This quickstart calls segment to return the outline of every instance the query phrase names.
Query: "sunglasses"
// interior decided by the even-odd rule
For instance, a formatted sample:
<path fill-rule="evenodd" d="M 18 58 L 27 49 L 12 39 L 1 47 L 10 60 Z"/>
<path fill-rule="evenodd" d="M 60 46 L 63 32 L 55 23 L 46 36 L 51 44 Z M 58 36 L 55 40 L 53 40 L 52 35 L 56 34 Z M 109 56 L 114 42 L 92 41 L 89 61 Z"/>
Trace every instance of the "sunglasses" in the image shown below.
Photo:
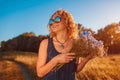
<path fill-rule="evenodd" d="M 58 23 L 62 20 L 61 19 L 59 16 L 55 17 L 54 19 L 50 19 L 48 24 L 51 25 L 53 22 Z"/>

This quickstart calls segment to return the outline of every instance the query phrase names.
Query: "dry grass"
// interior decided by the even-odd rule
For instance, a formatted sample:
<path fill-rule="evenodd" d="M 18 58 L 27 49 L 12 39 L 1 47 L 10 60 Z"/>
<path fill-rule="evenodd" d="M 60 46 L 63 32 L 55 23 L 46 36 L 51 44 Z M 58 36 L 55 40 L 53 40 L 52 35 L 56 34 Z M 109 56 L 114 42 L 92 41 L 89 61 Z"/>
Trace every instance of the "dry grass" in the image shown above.
<path fill-rule="evenodd" d="M 97 58 L 93 59 L 87 63 L 83 70 L 77 74 L 78 79 L 76 80 L 120 80 L 120 74 L 119 76 L 120 70 L 120 55 L 112 55 L 110 56 L 109 56 L 101 58 Z M 35 80 L 41 80 L 37 77 L 36 72 L 36 66 L 37 54 L 24 52 L 9 52 L 9 55 L 8 53 L 5 55 L 1 55 L 5 58 L 12 58 L 17 61 L 19 61 L 26 65 L 27 69 L 29 69 L 29 72 L 33 75 L 34 79 Z M 7 74 L 8 76 L 11 74 Z M 18 74 L 18 76 L 20 75 L 22 74 Z M 11 67 L 10 65 L 9 67 Z M 19 80 L 18 78 L 17 80 Z M 22 78 L 21 80 L 23 80 Z"/>
<path fill-rule="evenodd" d="M 25 77 L 21 71 L 21 68 L 20 70 L 19 66 L 12 62 L 5 60 L 0 60 L 0 80 L 25 80 Z"/>
<path fill-rule="evenodd" d="M 5 52 L 1 54 L 0 53 L 0 57 L 4 59 L 12 59 L 16 61 L 18 61 L 22 63 L 23 63 L 24 66 L 28 69 L 30 74 L 31 74 L 34 79 L 34 80 L 38 80 L 41 79 L 37 77 L 36 70 L 36 63 L 37 57 L 37 53 L 25 52 Z M 19 75 L 18 74 L 18 76 L 19 76 Z M 0 80 L 1 80 L 1 79 L 0 78 Z"/>
<path fill-rule="evenodd" d="M 32 76 L 33 78 L 34 76 L 34 80 L 38 80 L 41 79 L 37 77 L 36 69 L 37 55 L 36 53 L 32 53 L 26 52 L 27 53 L 23 52 L 20 54 L 20 53 L 16 55 L 15 60 L 18 61 L 19 61 L 25 64 L 26 67 L 29 71 Z"/>
<path fill-rule="evenodd" d="M 120 74 L 119 76 L 120 70 L 120 55 L 113 55 L 109 56 L 101 58 L 96 58 L 87 63 L 87 64 L 82 71 L 77 74 L 77 75 L 79 79 L 78 80 L 82 79 L 87 80 L 120 80 Z"/>

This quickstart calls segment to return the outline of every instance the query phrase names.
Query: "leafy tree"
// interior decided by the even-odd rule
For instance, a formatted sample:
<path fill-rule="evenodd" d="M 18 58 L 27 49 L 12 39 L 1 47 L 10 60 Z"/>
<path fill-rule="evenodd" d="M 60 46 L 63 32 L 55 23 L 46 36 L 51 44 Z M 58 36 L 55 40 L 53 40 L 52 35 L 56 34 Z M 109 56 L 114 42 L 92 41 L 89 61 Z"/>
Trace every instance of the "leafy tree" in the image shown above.
<path fill-rule="evenodd" d="M 97 35 L 96 33 L 96 38 L 100 40 L 104 41 L 105 47 L 109 47 L 109 53 L 113 52 L 118 49 L 114 46 L 119 46 L 120 44 L 119 45 L 120 41 L 120 22 L 118 23 L 113 23 L 106 26 L 106 27 L 99 30 L 98 31 Z M 114 47 L 115 48 L 112 47 L 113 45 Z M 120 52 L 120 51 L 119 50 L 119 52 Z"/>
<path fill-rule="evenodd" d="M 14 38 L 7 41 L 3 41 L 1 42 L 1 46 L 0 51 L 21 51 L 34 52 L 38 52 L 38 50 L 40 43 L 43 39 L 47 38 L 47 36 L 41 35 L 37 36 L 39 37 L 35 36 L 36 35 L 32 32 L 28 33 L 29 32 L 25 33 L 24 33 L 16 37 L 14 37 Z"/>

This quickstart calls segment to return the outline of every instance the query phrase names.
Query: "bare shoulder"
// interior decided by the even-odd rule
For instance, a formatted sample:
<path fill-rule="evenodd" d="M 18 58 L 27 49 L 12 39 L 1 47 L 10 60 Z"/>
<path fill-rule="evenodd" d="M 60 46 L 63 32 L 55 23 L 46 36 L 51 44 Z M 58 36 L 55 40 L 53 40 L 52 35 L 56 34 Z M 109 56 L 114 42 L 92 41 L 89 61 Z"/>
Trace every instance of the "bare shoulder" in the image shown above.
<path fill-rule="evenodd" d="M 43 45 L 48 44 L 48 39 L 45 39 L 41 41 L 41 44 L 45 44 Z"/>
<path fill-rule="evenodd" d="M 48 39 L 45 39 L 41 41 L 39 48 L 39 53 L 45 53 L 47 49 L 48 43 Z"/>
<path fill-rule="evenodd" d="M 47 46 L 48 44 L 48 39 L 45 39 L 41 41 L 40 46 Z"/>
<path fill-rule="evenodd" d="M 40 42 L 40 44 L 39 49 L 42 50 L 43 49 L 47 49 L 48 45 L 48 38 L 43 40 Z"/>

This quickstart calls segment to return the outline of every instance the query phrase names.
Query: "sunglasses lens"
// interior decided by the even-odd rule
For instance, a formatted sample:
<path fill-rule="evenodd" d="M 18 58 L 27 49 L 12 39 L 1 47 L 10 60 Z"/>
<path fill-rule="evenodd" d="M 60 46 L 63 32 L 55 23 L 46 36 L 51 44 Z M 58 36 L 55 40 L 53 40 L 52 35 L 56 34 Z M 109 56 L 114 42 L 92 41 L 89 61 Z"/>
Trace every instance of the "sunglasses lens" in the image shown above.
<path fill-rule="evenodd" d="M 53 20 L 50 19 L 48 24 L 51 25 L 53 21 Z"/>
<path fill-rule="evenodd" d="M 60 22 L 61 18 L 60 20 L 60 17 L 57 16 L 54 20 L 56 22 Z"/>
<path fill-rule="evenodd" d="M 56 16 L 54 20 L 50 19 L 48 24 L 50 25 L 54 22 L 60 22 L 61 19 L 58 15 L 57 18 Z"/>

